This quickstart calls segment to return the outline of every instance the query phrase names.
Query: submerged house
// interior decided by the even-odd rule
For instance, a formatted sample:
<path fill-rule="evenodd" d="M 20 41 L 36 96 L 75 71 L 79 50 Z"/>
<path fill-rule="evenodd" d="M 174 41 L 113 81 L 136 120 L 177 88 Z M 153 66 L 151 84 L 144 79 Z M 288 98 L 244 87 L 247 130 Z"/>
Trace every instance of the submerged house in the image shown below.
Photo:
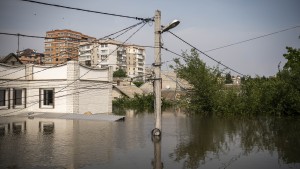
<path fill-rule="evenodd" d="M 135 94 L 142 95 L 143 93 L 143 91 L 139 88 L 134 85 L 127 85 L 123 86 L 117 85 L 113 85 L 112 92 L 112 96 L 114 100 L 118 98 L 126 97 L 130 98 L 134 98 Z"/>
<path fill-rule="evenodd" d="M 70 61 L 65 64 L 50 66 L 43 66 L 30 64 L 15 66 L 0 63 L 0 116 L 7 115 L 13 115 L 21 113 L 73 113 L 82 114 L 88 111 L 94 114 L 99 113 L 108 113 L 112 112 L 112 73 L 111 68 L 93 68 L 84 66 L 79 64 L 78 61 Z"/>

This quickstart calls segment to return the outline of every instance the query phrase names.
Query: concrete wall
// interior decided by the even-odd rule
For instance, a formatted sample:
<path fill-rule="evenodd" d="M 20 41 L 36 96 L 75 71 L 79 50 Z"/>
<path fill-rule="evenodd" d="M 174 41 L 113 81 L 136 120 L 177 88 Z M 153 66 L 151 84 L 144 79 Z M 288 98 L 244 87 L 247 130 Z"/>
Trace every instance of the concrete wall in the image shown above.
<path fill-rule="evenodd" d="M 108 113 L 112 112 L 112 98 L 111 94 L 112 82 L 112 73 L 111 68 L 107 69 L 90 69 L 80 66 L 77 61 L 69 61 L 67 64 L 55 67 L 43 67 L 29 64 L 25 66 L 20 67 L 0 65 L 0 71 L 2 70 L 0 78 L 0 89 L 6 91 L 6 102 L 5 106 L 0 106 L 0 115 L 12 115 L 21 113 L 34 112 L 66 113 L 83 113 L 90 110 L 93 113 Z M 42 92 L 45 89 L 54 89 L 54 102 L 53 106 L 42 106 L 43 95 Z M 22 105 L 17 106 L 13 106 L 13 89 L 22 89 Z"/>

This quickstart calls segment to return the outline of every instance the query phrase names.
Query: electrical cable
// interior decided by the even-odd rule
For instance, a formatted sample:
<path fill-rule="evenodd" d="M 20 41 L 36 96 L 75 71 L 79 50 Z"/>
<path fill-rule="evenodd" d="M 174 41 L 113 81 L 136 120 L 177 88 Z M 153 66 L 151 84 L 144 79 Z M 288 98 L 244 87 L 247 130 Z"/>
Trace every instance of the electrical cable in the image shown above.
<path fill-rule="evenodd" d="M 272 35 L 276 34 L 290 30 L 297 28 L 299 28 L 300 26 L 295 26 L 293 27 L 292 27 L 285 29 L 274 32 L 267 34 L 259 36 L 245 40 L 230 44 L 215 48 L 204 51 L 205 52 L 209 52 L 224 48 L 236 45 L 247 42 L 258 39 L 266 37 Z"/>
<path fill-rule="evenodd" d="M 42 5 L 57 7 L 62 8 L 75 10 L 87 12 L 99 14 L 114 16 L 118 17 L 122 17 L 132 19 L 140 20 L 145 21 L 149 21 L 154 19 L 152 18 L 145 18 L 135 17 L 123 15 L 110 13 L 97 11 L 90 10 L 78 8 L 66 6 L 55 4 L 46 3 L 37 1 L 29 0 L 19 0 L 22 1 L 27 2 L 34 3 Z"/>
<path fill-rule="evenodd" d="M 107 84 L 93 84 L 91 85 L 84 86 L 77 88 L 73 89 L 63 90 L 63 92 L 65 92 L 77 90 L 87 89 L 91 90 L 98 89 L 106 89 L 109 87 L 103 88 L 101 88 L 107 86 Z M 40 96 L 40 94 L 36 94 L 34 95 L 27 95 L 23 97 L 18 97 L 19 100 L 19 98 L 22 99 L 26 99 L 28 98 Z M 26 88 L 26 90 L 40 89 L 44 89 L 49 88 L 49 86 L 50 85 L 45 86 L 45 88 L 41 87 L 43 86 L 40 86 L 40 84 L 38 88 Z M 10 101 L 14 100 L 14 98 L 10 98 L 12 99 L 0 100 L 0 102 L 3 101 Z M 18 86 L 17 88 L 11 88 L 14 89 L 19 89 L 21 90 L 25 88 L 23 87 Z M 50 87 L 51 88 L 61 88 L 59 87 Z M 8 87 L 7 89 L 9 89 Z M 55 96 L 54 98 L 56 98 Z M 98 88 L 95 88 L 96 87 Z"/>
<path fill-rule="evenodd" d="M 123 42 L 121 46 L 123 45 L 133 36 L 139 31 L 142 29 L 140 28 L 143 28 L 147 22 L 144 23 L 144 24 L 131 35 Z M 68 84 L 65 88 L 74 83 L 78 80 L 80 80 L 80 78 L 81 78 L 90 72 L 92 70 L 90 70 L 88 71 L 72 82 Z M 108 58 L 108 56 L 109 56 L 120 48 L 120 46 L 119 46 L 108 55 L 107 56 L 106 58 Z M 97 63 L 97 65 L 95 66 L 97 66 L 106 59 L 103 59 L 101 62 Z M 64 88 L 60 90 L 60 91 L 64 89 Z"/>
<path fill-rule="evenodd" d="M 163 49 L 169 52 L 182 58 L 182 55 L 179 54 L 175 52 L 168 49 L 169 48 L 161 47 Z M 170 62 L 174 62 L 174 60 L 170 60 L 162 62 L 162 64 Z M 223 73 L 221 70 L 220 73 L 226 75 L 226 73 Z M 209 67 L 207 68 L 213 70 L 213 68 L 209 68 Z"/>
<path fill-rule="evenodd" d="M 69 60 L 66 60 L 62 63 L 55 64 L 54 66 L 53 66 L 37 72 L 32 73 L 32 74 L 16 78 L 17 79 L 12 79 L 8 80 L 5 82 L 0 83 L 0 85 L 11 81 L 20 79 L 34 74 L 34 73 L 38 73 L 56 66 L 62 64 L 66 63 Z M 0 33 L 0 34 L 16 36 L 21 35 L 25 37 L 37 38 L 52 39 L 61 39 L 59 38 L 53 38 L 38 36 L 25 35 L 21 34 L 4 33 Z M 114 34 L 118 33 L 122 31 L 126 31 L 121 34 L 116 37 L 118 37 L 122 35 L 133 28 L 143 23 L 146 23 L 143 21 L 128 27 L 110 35 L 106 36 L 107 37 L 108 37 Z M 72 48 L 67 48 L 67 51 L 62 51 L 58 53 L 55 53 L 56 56 L 60 56 L 59 55 L 64 53 L 67 54 L 72 52 L 73 51 L 78 51 L 78 47 L 76 46 Z M 0 76 L 1 77 L 3 77 L 14 73 L 22 70 L 26 68 L 25 67 L 22 69 L 18 70 L 14 72 L 9 73 L 5 75 Z M 68 41 L 69 40 L 65 41 L 68 42 Z M 95 48 L 94 46 L 93 50 Z M 76 56 L 81 56 L 79 55 L 78 55 Z"/>
<path fill-rule="evenodd" d="M 91 69 L 89 70 L 78 78 L 73 81 L 72 82 L 68 84 L 64 87 L 58 91 L 53 94 L 55 94 L 61 92 L 66 88 L 73 84 L 78 80 L 80 80 L 80 78 L 81 78 L 91 71 Z M 122 45 L 123 45 L 133 36 L 144 27 L 144 25 L 148 22 L 146 22 L 138 29 L 124 41 Z M 118 46 L 115 50 L 108 55 L 108 56 L 112 54 L 114 52 L 119 49 L 120 46 Z M 13 112 L 12 112 L 4 114 L 5 115 L 17 112 L 15 111 Z M 38 103 L 40 102 L 35 102 L 37 103 L 33 103 L 30 107 Z M 20 111 L 28 108 L 27 106 L 26 108 L 21 109 L 17 110 Z M 99 64 L 98 62 L 97 66 Z M 1 116 L 3 116 L 2 114 Z"/>
<path fill-rule="evenodd" d="M 18 112 L 33 106 L 39 103 L 40 103 L 40 99 L 36 100 L 38 101 L 33 101 L 29 103 L 26 103 L 26 107 L 18 109 L 15 111 L 10 112 L 3 114 L 0 115 L 1 116 L 6 116 L 6 115 Z M 84 90 L 72 93 L 59 96 L 54 97 L 55 101 L 57 98 L 67 97 L 66 96 L 77 94 L 84 92 L 86 93 L 88 92 L 92 92 L 92 90 L 88 89 L 86 90 Z M 101 91 L 99 92 L 103 92 L 105 91 Z M 104 89 L 106 89 L 105 87 Z"/>
<path fill-rule="evenodd" d="M 230 70 L 240 75 L 245 76 L 245 75 L 227 66 L 219 61 L 218 61 L 205 53 L 189 43 L 181 38 L 170 31 L 167 31 L 177 38 L 183 42 L 196 50 L 206 56 L 220 65 L 221 65 Z"/>
<path fill-rule="evenodd" d="M 79 42 L 84 41 L 88 41 L 84 39 L 68 38 L 69 39 L 58 37 L 47 37 L 43 36 L 29 35 L 17 33 L 12 33 L 0 32 L 1 35 L 3 35 L 18 36 L 32 38 L 46 39 L 61 40 L 74 41 Z"/>
<path fill-rule="evenodd" d="M 129 29 L 131 29 L 143 23 L 143 22 L 143 21 L 136 24 L 130 26 L 121 30 L 114 33 L 108 35 L 101 38 L 99 39 L 105 39 L 116 34 L 126 30 Z M 116 36 L 115 38 L 117 38 Z"/>

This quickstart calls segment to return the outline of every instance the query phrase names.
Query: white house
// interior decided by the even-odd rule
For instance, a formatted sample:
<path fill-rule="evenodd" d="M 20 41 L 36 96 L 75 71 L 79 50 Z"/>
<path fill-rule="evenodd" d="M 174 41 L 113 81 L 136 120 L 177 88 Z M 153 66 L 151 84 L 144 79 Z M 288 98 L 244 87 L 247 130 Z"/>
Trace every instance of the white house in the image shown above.
<path fill-rule="evenodd" d="M 65 64 L 53 66 L 43 66 L 30 64 L 17 66 L 8 65 L 4 64 L 0 64 L 0 116 L 7 115 L 12 115 L 22 113 L 36 112 L 45 113 L 75 113 L 82 114 L 88 111 L 94 113 L 107 113 L 112 112 L 112 99 L 111 95 L 112 91 L 112 72 L 111 68 L 99 69 L 101 68 L 92 68 L 81 65 L 79 65 L 78 61 L 70 61 Z"/>

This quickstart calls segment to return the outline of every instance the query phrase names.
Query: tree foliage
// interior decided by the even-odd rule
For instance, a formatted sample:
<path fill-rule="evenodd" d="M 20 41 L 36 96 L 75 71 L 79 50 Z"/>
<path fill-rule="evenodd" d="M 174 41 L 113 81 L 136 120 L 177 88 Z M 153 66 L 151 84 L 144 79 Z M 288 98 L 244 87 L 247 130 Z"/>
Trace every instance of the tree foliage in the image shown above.
<path fill-rule="evenodd" d="M 225 77 L 225 84 L 232 84 L 233 82 L 232 78 L 230 73 L 227 73 Z"/>
<path fill-rule="evenodd" d="M 173 66 L 179 77 L 185 79 L 192 85 L 192 89 L 188 92 L 186 100 L 188 100 L 186 107 L 194 112 L 205 114 L 247 115 L 259 115 L 263 114 L 282 115 L 300 115 L 300 50 L 289 47 L 287 47 L 287 53 L 283 55 L 287 61 L 282 70 L 278 72 L 276 77 L 267 78 L 265 77 L 242 77 L 242 84 L 240 88 L 224 88 L 223 78 L 220 77 L 220 70 L 217 68 L 210 68 L 199 58 L 199 54 L 192 48 L 190 55 L 185 52 L 182 54 L 183 62 L 178 59 L 175 59 L 175 66 Z M 227 74 L 225 79 L 229 78 L 230 74 Z M 229 81 L 225 80 L 225 84 Z"/>
<path fill-rule="evenodd" d="M 133 84 L 137 86 L 138 87 L 139 87 L 145 83 L 141 81 L 134 81 Z"/>
<path fill-rule="evenodd" d="M 113 73 L 113 77 L 127 77 L 127 75 L 126 71 L 122 69 L 119 69 Z"/>
<path fill-rule="evenodd" d="M 206 114 L 209 114 L 213 112 L 215 105 L 215 99 L 221 86 L 219 75 L 220 73 L 217 68 L 213 69 L 209 69 L 203 61 L 199 57 L 199 55 L 195 49 L 191 49 L 190 56 L 187 52 L 183 52 L 182 56 L 184 63 L 183 63 L 178 59 L 174 60 L 176 64 L 174 67 L 175 72 L 177 73 L 178 77 L 182 78 L 188 81 L 193 87 L 192 91 L 188 92 L 189 103 L 188 106 L 189 109 L 195 111 L 200 111 Z"/>

